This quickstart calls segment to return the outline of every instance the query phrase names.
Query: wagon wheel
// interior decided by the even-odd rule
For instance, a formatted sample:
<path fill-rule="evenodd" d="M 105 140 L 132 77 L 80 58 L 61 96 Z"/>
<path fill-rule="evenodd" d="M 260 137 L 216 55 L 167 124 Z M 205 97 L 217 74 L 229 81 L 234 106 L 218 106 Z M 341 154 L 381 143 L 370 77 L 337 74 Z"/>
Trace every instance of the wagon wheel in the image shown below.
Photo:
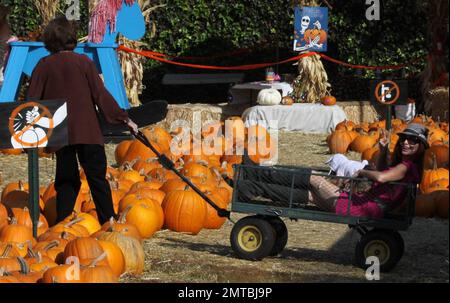
<path fill-rule="evenodd" d="M 274 229 L 276 233 L 276 237 L 274 245 L 270 254 L 270 256 L 275 256 L 282 252 L 282 251 L 286 245 L 288 240 L 288 231 L 286 226 L 283 220 L 282 220 L 278 217 L 270 217 L 268 220 Z"/>
<path fill-rule="evenodd" d="M 241 219 L 234 225 L 230 236 L 230 240 L 233 251 L 242 259 L 253 260 L 260 260 L 269 255 L 274 247 L 276 236 L 276 232 L 270 223 L 264 219 L 255 217 L 246 217 Z"/>
<path fill-rule="evenodd" d="M 371 256 L 375 256 L 379 258 L 380 266 L 380 272 L 387 272 L 393 269 L 402 257 L 403 241 L 397 232 L 386 230 L 372 230 L 362 236 L 359 242 L 357 243 L 355 251 L 355 258 L 358 266 L 364 269 L 368 268 L 371 264 L 366 264 L 366 259 Z"/>

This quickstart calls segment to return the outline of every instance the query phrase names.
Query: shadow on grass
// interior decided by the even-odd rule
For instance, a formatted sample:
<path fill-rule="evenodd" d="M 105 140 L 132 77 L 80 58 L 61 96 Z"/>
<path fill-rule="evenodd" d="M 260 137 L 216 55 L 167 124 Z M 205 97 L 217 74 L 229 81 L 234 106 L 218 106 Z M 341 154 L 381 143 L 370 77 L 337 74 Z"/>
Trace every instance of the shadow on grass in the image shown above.
<path fill-rule="evenodd" d="M 353 265 L 354 246 L 351 246 L 350 242 L 354 241 L 356 236 L 349 231 L 328 250 L 322 250 L 299 247 L 290 247 L 288 241 L 288 245 L 279 255 L 272 257 L 267 257 L 267 259 L 273 258 L 276 259 L 297 259 L 310 262 L 324 262 L 339 265 Z M 169 243 L 165 243 L 160 245 L 172 248 L 178 248 L 182 247 L 194 251 L 207 252 L 214 255 L 239 259 L 230 246 L 217 244 L 195 243 L 178 239 L 165 238 Z"/>

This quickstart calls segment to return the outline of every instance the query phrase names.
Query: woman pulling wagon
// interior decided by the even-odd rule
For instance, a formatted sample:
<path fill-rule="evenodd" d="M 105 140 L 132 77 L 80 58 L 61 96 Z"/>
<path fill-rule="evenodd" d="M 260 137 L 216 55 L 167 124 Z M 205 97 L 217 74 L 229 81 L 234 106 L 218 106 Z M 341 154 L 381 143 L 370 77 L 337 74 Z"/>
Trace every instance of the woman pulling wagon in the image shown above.
<path fill-rule="evenodd" d="M 125 123 L 134 134 L 138 131 L 137 125 L 129 119 L 127 113 L 119 107 L 117 103 L 105 87 L 96 68 L 95 63 L 86 56 L 78 54 L 73 51 L 77 44 L 76 33 L 73 23 L 69 21 L 64 17 L 57 17 L 48 24 L 43 33 L 43 41 L 46 48 L 51 54 L 41 59 L 33 71 L 28 92 L 28 99 L 42 100 L 57 99 L 65 99 L 67 103 L 69 145 L 63 147 L 56 151 L 56 166 L 55 189 L 57 193 L 57 222 L 61 221 L 72 213 L 81 185 L 77 157 L 85 173 L 101 224 L 116 216 L 113 207 L 111 192 L 106 176 L 107 164 L 104 145 L 104 141 L 97 115 L 96 106 L 109 124 L 117 124 Z"/>

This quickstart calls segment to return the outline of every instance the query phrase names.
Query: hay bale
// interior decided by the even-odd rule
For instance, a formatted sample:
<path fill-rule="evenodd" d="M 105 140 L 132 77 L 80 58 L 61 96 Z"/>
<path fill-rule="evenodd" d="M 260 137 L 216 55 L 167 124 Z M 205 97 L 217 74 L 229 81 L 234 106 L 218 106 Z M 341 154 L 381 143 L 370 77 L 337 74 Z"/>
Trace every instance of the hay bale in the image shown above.
<path fill-rule="evenodd" d="M 174 124 L 174 122 L 183 123 L 188 126 L 192 131 L 209 121 L 222 121 L 231 116 L 241 116 L 244 111 L 249 105 L 234 105 L 226 103 L 214 104 L 196 104 L 186 103 L 184 104 L 170 104 L 168 107 L 168 112 L 166 118 L 157 125 L 169 130 Z"/>
<path fill-rule="evenodd" d="M 444 121 L 449 122 L 449 86 L 445 87 L 438 87 L 427 92 L 426 101 L 427 106 L 426 110 L 431 113 L 432 118 L 436 121 L 441 120 L 439 121 Z"/>
<path fill-rule="evenodd" d="M 342 108 L 346 115 L 348 120 L 350 120 L 358 124 L 365 122 L 370 123 L 377 121 L 385 116 L 385 110 L 377 106 L 374 106 L 371 102 L 367 101 L 345 101 L 336 103 Z"/>

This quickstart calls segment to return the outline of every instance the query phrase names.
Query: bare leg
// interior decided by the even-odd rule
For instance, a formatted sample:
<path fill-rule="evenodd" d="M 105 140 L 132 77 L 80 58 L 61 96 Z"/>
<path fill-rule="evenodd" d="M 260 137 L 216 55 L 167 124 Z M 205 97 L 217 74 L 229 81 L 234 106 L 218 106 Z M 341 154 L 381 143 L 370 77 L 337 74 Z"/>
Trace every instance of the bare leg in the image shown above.
<path fill-rule="evenodd" d="M 326 180 L 324 177 L 320 176 L 312 175 L 310 179 L 310 188 L 311 186 L 310 195 L 310 201 L 314 204 L 318 206 L 322 209 L 329 212 L 335 212 L 335 205 L 340 193 L 339 192 L 340 188 L 334 184 Z"/>

